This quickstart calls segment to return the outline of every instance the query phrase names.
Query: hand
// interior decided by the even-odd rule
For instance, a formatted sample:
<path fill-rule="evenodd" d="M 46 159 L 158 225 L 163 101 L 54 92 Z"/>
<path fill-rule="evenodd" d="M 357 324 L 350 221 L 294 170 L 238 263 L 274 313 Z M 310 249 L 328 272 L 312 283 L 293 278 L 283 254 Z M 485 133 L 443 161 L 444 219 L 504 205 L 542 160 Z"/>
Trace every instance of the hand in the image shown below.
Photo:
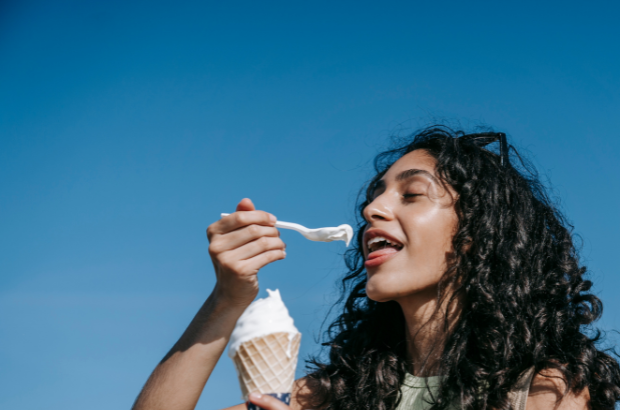
<path fill-rule="evenodd" d="M 244 198 L 237 206 L 236 212 L 222 218 L 209 226 L 207 230 L 207 236 L 210 242 L 209 251 L 214 267 L 217 279 L 215 291 L 217 299 L 239 306 L 247 306 L 253 301 L 259 291 L 257 274 L 260 269 L 271 262 L 285 258 L 285 245 L 279 236 L 279 231 L 275 227 L 276 217 L 264 211 L 256 211 L 251 199 Z"/>
<path fill-rule="evenodd" d="M 267 394 L 263 395 L 257 392 L 254 392 L 249 395 L 249 401 L 256 405 L 265 410 L 289 410 L 291 408 L 281 401 Z"/>

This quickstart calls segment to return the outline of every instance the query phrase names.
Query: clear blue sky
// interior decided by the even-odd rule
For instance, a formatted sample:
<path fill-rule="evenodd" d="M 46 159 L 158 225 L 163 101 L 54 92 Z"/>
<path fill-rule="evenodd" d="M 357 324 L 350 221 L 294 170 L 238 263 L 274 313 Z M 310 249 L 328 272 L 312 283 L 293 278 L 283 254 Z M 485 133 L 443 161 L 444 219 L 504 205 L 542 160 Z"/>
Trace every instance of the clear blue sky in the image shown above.
<path fill-rule="evenodd" d="M 437 119 L 459 121 L 465 128 L 485 123 L 507 133 L 512 143 L 529 154 L 543 175 L 547 175 L 568 217 L 583 238 L 583 256 L 606 308 L 601 327 L 620 330 L 618 247 L 620 187 L 620 59 L 619 2 L 427 2 L 313 2 L 9 1 L 0 4 L 0 409 L 128 409 L 154 366 L 174 343 L 215 284 L 207 249 L 206 227 L 245 196 L 282 219 L 315 227 L 352 223 L 356 192 L 371 173 L 370 160 L 395 135 Z M 261 271 L 261 288 L 279 288 L 303 336 L 301 358 L 319 350 L 315 341 L 343 270 L 344 243 L 315 244 L 287 231 L 288 258 Z M 240 394 L 231 360 L 223 357 L 197 408 L 215 409 L 238 403 Z"/>

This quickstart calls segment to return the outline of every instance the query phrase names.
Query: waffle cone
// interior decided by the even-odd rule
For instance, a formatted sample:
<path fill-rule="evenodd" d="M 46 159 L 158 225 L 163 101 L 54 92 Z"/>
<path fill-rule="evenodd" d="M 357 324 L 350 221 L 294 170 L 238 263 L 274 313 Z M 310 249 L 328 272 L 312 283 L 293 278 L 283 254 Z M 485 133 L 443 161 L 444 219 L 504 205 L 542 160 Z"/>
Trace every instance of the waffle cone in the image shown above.
<path fill-rule="evenodd" d="M 241 344 L 233 358 L 237 371 L 244 400 L 246 400 L 250 392 L 257 391 L 261 393 L 290 393 L 292 390 L 300 343 L 301 334 L 297 333 L 290 340 L 289 333 L 280 332 L 254 338 Z"/>

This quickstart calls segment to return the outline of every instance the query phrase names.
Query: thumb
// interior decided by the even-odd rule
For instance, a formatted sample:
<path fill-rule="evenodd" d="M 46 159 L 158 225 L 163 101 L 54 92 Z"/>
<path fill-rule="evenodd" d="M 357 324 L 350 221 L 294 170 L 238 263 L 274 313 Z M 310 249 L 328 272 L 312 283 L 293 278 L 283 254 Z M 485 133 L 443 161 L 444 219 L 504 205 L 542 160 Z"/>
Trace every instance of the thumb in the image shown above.
<path fill-rule="evenodd" d="M 255 210 L 255 208 L 253 202 L 248 198 L 243 198 L 239 203 L 236 208 L 236 211 L 251 211 Z"/>

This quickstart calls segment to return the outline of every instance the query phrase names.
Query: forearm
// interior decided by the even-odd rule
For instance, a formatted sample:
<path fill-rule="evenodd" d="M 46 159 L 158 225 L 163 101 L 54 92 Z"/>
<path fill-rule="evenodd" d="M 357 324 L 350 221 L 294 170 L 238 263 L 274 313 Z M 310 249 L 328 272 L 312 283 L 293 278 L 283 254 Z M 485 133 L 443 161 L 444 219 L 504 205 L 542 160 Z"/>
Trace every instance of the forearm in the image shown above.
<path fill-rule="evenodd" d="M 257 295 L 259 289 L 257 275 L 260 269 L 269 263 L 285 258 L 284 245 L 275 226 L 276 217 L 263 211 L 256 211 L 250 199 L 244 199 L 237 206 L 236 212 L 212 223 L 206 231 L 210 242 L 209 250 L 217 280 L 215 289 L 196 315 L 180 339 L 154 370 L 134 404 L 133 410 L 190 410 L 194 409 L 208 379 L 227 344 L 237 321 L 245 309 Z"/>
<path fill-rule="evenodd" d="M 228 306 L 218 302 L 213 293 L 205 302 L 180 339 L 154 370 L 134 404 L 133 410 L 153 410 L 157 409 L 176 410 L 187 410 L 194 409 L 202 391 L 217 362 L 224 351 L 236 322 L 243 311 L 243 307 Z"/>

